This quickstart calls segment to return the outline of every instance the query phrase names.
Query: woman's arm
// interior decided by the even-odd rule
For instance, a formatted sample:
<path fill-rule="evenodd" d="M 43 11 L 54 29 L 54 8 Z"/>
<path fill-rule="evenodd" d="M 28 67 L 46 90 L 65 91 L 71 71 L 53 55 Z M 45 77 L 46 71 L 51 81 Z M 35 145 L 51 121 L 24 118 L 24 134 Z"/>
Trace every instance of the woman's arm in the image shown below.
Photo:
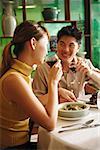
<path fill-rule="evenodd" d="M 44 94 L 42 94 L 38 96 L 38 98 L 43 105 L 45 106 L 47 104 L 48 98 L 48 93 L 46 94 L 42 95 Z"/>
<path fill-rule="evenodd" d="M 58 110 L 57 111 L 58 101 L 58 81 L 60 80 L 62 73 L 61 67 L 59 62 L 57 63 L 56 63 L 54 67 L 53 66 L 50 73 L 49 86 L 48 84 L 49 89 L 48 94 L 48 101 L 45 107 L 43 106 L 34 94 L 32 90 L 30 89 L 28 84 L 27 83 L 20 75 L 12 74 L 7 77 L 4 81 L 3 84 L 3 88 L 4 94 L 8 99 L 9 100 L 13 101 L 19 105 L 27 115 L 28 116 L 30 117 L 37 123 L 48 130 L 50 130 L 54 129 L 57 118 L 57 114 Z"/>
<path fill-rule="evenodd" d="M 41 65 L 40 65 L 35 72 L 35 74 L 33 78 L 32 86 L 34 94 L 36 95 L 43 105 L 45 105 L 47 103 L 48 97 L 48 93 L 47 95 L 48 91 L 48 77 L 50 69 L 50 67 L 45 63 Z"/>

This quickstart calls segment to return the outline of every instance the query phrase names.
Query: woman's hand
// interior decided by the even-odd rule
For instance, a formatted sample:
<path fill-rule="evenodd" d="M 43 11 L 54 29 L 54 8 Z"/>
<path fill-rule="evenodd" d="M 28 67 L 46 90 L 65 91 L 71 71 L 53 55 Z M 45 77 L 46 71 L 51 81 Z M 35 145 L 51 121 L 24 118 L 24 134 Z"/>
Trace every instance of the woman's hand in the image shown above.
<path fill-rule="evenodd" d="M 59 81 L 61 78 L 62 74 L 62 70 L 61 61 L 59 59 L 53 66 L 50 70 L 49 77 L 49 81 L 55 81 L 59 82 Z"/>
<path fill-rule="evenodd" d="M 74 93 L 68 90 L 63 88 L 59 88 L 59 99 L 60 103 L 65 102 L 70 102 L 77 101 L 75 96 Z"/>

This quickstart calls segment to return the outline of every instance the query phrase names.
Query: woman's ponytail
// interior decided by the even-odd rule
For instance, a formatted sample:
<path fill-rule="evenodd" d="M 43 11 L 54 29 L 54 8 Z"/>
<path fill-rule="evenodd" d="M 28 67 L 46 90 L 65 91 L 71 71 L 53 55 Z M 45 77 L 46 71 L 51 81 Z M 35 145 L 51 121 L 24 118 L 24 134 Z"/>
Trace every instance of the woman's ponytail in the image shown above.
<path fill-rule="evenodd" d="M 3 51 L 2 60 L 1 66 L 0 77 L 11 67 L 12 60 L 12 56 L 11 51 L 12 42 L 8 43 L 5 47 Z"/>
<path fill-rule="evenodd" d="M 48 36 L 47 30 L 43 27 L 39 26 L 38 24 L 34 24 L 28 21 L 25 21 L 23 22 L 17 26 L 14 32 L 14 35 L 12 39 L 12 43 L 11 41 L 8 45 L 7 44 L 3 51 L 2 61 L 0 73 L 0 77 L 10 68 L 13 62 L 11 47 L 13 44 L 14 46 L 13 53 L 16 58 L 18 58 L 18 57 L 23 50 L 24 50 L 25 42 L 30 40 L 30 39 L 34 37 L 37 41 L 42 37 L 43 37 L 44 33 L 47 33 Z"/>

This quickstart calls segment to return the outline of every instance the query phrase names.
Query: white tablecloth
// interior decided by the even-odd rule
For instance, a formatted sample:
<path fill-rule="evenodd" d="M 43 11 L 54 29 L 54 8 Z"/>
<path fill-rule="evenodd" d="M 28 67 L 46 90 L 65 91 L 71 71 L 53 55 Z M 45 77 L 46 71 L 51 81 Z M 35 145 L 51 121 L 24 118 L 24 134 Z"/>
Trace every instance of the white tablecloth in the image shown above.
<path fill-rule="evenodd" d="M 66 125 L 73 123 L 80 122 L 86 122 L 84 121 L 91 119 L 89 118 L 93 118 L 94 120 L 93 124 L 98 123 L 100 123 L 100 110 L 99 110 L 96 108 L 92 108 L 90 111 L 89 115 L 80 120 L 74 121 L 67 121 L 58 119 L 57 126 L 55 130 L 50 132 L 47 131 L 41 127 L 39 129 L 39 141 L 38 146 L 40 149 L 41 150 L 100 150 L 100 125 L 99 127 L 83 129 L 71 131 L 64 132 L 62 133 L 58 133 L 58 132 L 61 128 L 61 126 Z"/>

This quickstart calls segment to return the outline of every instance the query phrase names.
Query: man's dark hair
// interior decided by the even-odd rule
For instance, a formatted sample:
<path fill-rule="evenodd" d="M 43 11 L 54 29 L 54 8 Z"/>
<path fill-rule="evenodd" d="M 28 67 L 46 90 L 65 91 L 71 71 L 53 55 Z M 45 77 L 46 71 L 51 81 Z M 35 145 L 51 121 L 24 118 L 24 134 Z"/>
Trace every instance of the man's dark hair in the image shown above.
<path fill-rule="evenodd" d="M 80 43 L 81 45 L 82 32 L 81 31 L 76 28 L 78 27 L 72 26 L 67 26 L 63 27 L 58 31 L 57 36 L 57 43 L 59 41 L 62 36 L 71 36 L 75 37 L 75 38 L 79 45 Z"/>

